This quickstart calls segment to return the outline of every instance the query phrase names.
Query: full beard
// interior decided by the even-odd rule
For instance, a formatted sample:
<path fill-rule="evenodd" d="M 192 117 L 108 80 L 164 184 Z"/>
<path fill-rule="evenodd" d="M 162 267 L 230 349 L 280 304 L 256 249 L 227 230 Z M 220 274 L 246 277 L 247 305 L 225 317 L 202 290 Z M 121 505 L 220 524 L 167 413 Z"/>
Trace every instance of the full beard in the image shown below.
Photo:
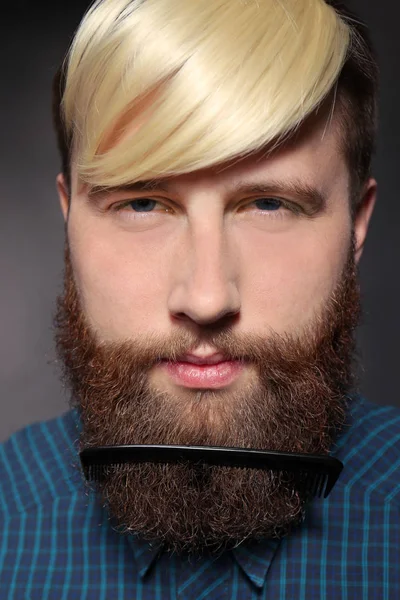
<path fill-rule="evenodd" d="M 82 425 L 80 449 L 97 446 L 132 444 L 168 444 L 222 446 L 321 454 L 328 453 L 345 420 L 348 397 L 355 386 L 355 331 L 361 316 L 360 296 L 354 259 L 354 240 L 340 281 L 325 306 L 301 332 L 296 334 L 238 335 L 228 326 L 216 325 L 204 327 L 197 337 L 187 331 L 177 331 L 166 340 L 154 335 L 146 339 L 108 343 L 99 341 L 84 315 L 74 279 L 68 244 L 65 248 L 64 292 L 57 300 L 57 310 L 54 323 L 56 347 L 62 366 L 62 378 L 71 390 L 71 405 L 78 409 Z M 308 498 L 290 473 L 193 464 L 126 464 L 118 470 L 110 470 L 104 481 L 97 484 L 97 491 L 121 533 L 134 534 L 151 542 L 161 542 L 166 550 L 182 554 L 218 553 L 246 541 L 285 536 L 303 520 Z M 188 390 L 178 396 L 155 389 L 149 383 L 148 371 L 162 359 L 173 360 L 205 341 L 232 360 L 248 361 L 256 370 L 254 382 L 234 394 L 223 390 Z"/>

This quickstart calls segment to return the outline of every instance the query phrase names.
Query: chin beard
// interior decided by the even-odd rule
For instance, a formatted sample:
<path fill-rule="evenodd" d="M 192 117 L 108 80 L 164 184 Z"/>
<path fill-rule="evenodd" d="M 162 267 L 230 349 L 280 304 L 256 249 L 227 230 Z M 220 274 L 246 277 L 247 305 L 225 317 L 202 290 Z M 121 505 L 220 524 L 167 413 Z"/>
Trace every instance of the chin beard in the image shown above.
<path fill-rule="evenodd" d="M 354 333 L 361 316 L 360 296 L 354 264 L 354 242 L 339 283 L 323 309 L 299 334 L 237 335 L 230 326 L 205 326 L 197 337 L 185 330 L 176 332 L 166 340 L 156 337 L 119 343 L 99 342 L 80 305 L 67 242 L 65 249 L 65 268 L 64 291 L 57 301 L 57 312 L 54 320 L 56 348 L 62 367 L 62 378 L 71 390 L 71 404 L 78 409 L 82 424 L 80 449 L 105 445 L 144 444 L 169 444 L 223 446 L 320 454 L 328 453 L 345 420 L 348 396 L 354 390 L 356 369 Z M 285 536 L 304 519 L 307 498 L 289 473 L 185 463 L 173 465 L 144 463 L 124 465 L 117 470 L 110 469 L 106 479 L 94 486 L 120 532 L 134 534 L 149 541 L 162 543 L 170 552 L 195 554 L 220 552 L 246 541 Z M 147 374 L 160 358 L 171 360 L 187 352 L 197 344 L 205 341 L 231 359 L 248 360 L 256 369 L 253 383 L 234 393 L 223 390 L 198 392 L 189 390 L 178 396 L 151 388 Z"/>

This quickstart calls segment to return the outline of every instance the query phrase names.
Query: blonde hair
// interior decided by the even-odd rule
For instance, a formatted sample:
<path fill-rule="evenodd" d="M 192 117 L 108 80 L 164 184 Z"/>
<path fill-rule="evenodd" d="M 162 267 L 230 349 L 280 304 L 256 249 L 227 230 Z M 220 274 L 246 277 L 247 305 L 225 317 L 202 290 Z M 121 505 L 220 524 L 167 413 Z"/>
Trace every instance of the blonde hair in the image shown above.
<path fill-rule="evenodd" d="M 65 130 L 74 148 L 74 162 L 79 178 L 93 186 L 112 186 L 184 173 L 218 164 L 262 149 L 288 135 L 316 109 L 334 87 L 344 65 L 352 38 L 350 26 L 323 0 L 97 0 L 83 18 L 67 57 L 65 88 L 61 106 Z"/>

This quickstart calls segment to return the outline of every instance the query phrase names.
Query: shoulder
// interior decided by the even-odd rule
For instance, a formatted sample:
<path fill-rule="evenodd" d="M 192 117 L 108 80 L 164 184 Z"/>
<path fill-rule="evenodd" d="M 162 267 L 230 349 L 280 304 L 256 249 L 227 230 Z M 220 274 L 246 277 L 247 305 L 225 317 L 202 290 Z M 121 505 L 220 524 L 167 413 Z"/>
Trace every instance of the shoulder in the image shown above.
<path fill-rule="evenodd" d="M 0 509 L 7 518 L 23 513 L 35 507 L 47 505 L 55 500 L 76 493 L 81 483 L 81 478 L 77 448 L 78 433 L 78 422 L 72 410 L 61 416 L 47 421 L 35 423 L 20 430 L 13 434 L 7 441 L 0 445 Z"/>
<path fill-rule="evenodd" d="M 358 398 L 350 408 L 348 423 L 338 441 L 334 453 L 344 464 L 343 472 L 340 478 L 341 483 L 348 488 L 361 489 L 366 495 L 380 495 L 382 500 L 386 502 L 392 501 L 400 507 L 400 409 L 394 406 L 380 406 L 369 402 L 363 398 Z"/>

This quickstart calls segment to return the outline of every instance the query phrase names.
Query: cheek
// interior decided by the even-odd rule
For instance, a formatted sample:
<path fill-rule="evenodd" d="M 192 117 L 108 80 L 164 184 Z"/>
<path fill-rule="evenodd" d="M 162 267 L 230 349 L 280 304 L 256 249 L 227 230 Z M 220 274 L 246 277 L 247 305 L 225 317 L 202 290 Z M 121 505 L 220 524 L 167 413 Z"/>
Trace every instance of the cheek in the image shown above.
<path fill-rule="evenodd" d="M 253 243 L 247 246 L 243 262 L 250 266 L 244 273 L 243 287 L 248 293 L 243 297 L 245 313 L 252 322 L 252 328 L 264 323 L 266 328 L 272 327 L 276 331 L 281 332 L 295 329 L 307 323 L 326 302 L 339 281 L 347 258 L 350 239 L 350 230 L 344 223 L 342 228 L 333 230 L 324 229 L 316 225 L 309 226 L 307 231 L 270 238 L 267 245 L 264 239 L 253 237 Z"/>
<path fill-rule="evenodd" d="M 149 333 L 150 330 L 160 328 L 157 318 L 160 314 L 160 303 L 163 297 L 165 267 L 160 260 L 153 259 L 157 254 L 146 252 L 138 244 L 134 245 L 131 240 L 117 240 L 109 241 L 104 238 L 85 236 L 85 241 L 80 242 L 72 257 L 74 271 L 78 288 L 85 313 L 94 329 L 101 334 L 102 339 L 110 341 L 132 334 Z"/>

